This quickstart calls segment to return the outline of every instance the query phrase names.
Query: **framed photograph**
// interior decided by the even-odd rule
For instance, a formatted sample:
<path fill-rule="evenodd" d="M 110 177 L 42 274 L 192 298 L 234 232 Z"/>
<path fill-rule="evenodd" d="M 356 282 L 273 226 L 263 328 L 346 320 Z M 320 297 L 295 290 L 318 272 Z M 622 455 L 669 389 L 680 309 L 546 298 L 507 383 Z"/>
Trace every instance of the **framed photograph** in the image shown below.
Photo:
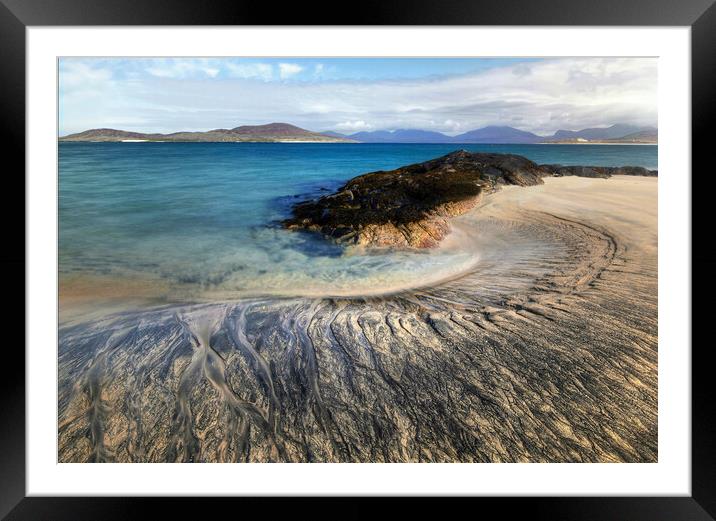
<path fill-rule="evenodd" d="M 6 221 L 20 244 L 4 252 L 8 274 L 25 270 L 23 311 L 10 311 L 9 331 L 24 313 L 24 351 L 6 346 L 1 513 L 11 519 L 123 519 L 142 508 L 142 496 L 228 497 L 265 507 L 284 496 L 462 496 L 498 503 L 501 512 L 550 519 L 713 519 L 716 515 L 713 408 L 706 343 L 693 342 L 692 325 L 708 323 L 709 304 L 692 305 L 692 280 L 709 292 L 714 258 L 695 238 L 711 217 L 695 213 L 694 199 L 709 197 L 708 187 L 692 190 L 692 170 L 706 172 L 707 127 L 713 120 L 716 12 L 710 1 L 658 6 L 647 1 L 591 3 L 452 2 L 451 6 L 365 5 L 350 18 L 332 19 L 318 3 L 284 10 L 217 1 L 201 13 L 190 1 L 136 6 L 109 0 L 91 3 L 4 0 L 1 7 L 4 141 L 17 166 L 7 170 Z M 182 514 L 206 507 L 181 503 Z"/>

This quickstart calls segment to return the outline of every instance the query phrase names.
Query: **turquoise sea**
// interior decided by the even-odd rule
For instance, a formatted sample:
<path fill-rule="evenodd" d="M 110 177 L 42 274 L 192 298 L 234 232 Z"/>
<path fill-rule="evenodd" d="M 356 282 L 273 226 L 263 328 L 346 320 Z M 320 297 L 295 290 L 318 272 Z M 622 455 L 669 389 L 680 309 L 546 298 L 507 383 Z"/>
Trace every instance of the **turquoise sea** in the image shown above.
<path fill-rule="evenodd" d="M 292 203 L 330 191 L 355 175 L 431 159 L 459 149 L 521 154 L 538 163 L 657 167 L 657 145 L 526 145 L 230 143 L 59 143 L 59 266 L 61 281 L 92 277 L 152 282 L 179 288 L 186 297 L 223 298 L 264 295 L 350 294 L 445 277 L 475 261 L 473 252 L 454 250 L 434 252 L 375 254 L 346 253 L 341 248 L 311 234 L 285 231 L 276 223 L 289 214 Z"/>

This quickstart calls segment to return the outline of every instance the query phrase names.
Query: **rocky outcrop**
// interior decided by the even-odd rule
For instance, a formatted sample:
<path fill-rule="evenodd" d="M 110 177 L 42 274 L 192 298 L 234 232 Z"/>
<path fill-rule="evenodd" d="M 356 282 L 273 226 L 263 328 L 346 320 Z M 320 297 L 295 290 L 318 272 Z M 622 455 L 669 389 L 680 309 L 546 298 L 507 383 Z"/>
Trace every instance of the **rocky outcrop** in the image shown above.
<path fill-rule="evenodd" d="M 493 191 L 500 183 L 527 186 L 541 184 L 545 171 L 532 161 L 518 155 L 471 153 L 461 150 L 436 159 L 391 170 L 368 173 L 352 179 L 333 194 L 294 205 L 292 218 L 282 221 L 286 228 L 317 231 L 341 243 L 377 247 L 394 247 L 427 248 L 436 246 L 450 231 L 449 218 L 466 212 L 477 204 L 483 194 Z"/>
<path fill-rule="evenodd" d="M 293 216 L 282 223 L 288 229 L 300 229 L 319 232 L 341 244 L 376 247 L 428 248 L 436 246 L 450 232 L 449 218 L 466 212 L 475 206 L 484 194 L 494 191 L 501 185 L 531 186 L 543 183 L 542 177 L 572 175 L 588 177 L 608 177 L 612 175 L 656 175 L 656 171 L 650 171 L 640 167 L 593 167 L 550 165 L 539 165 L 521 156 L 508 154 L 474 153 L 460 150 L 436 159 L 391 170 L 369 173 L 353 178 L 335 193 L 318 199 L 299 203 L 293 207 Z"/>

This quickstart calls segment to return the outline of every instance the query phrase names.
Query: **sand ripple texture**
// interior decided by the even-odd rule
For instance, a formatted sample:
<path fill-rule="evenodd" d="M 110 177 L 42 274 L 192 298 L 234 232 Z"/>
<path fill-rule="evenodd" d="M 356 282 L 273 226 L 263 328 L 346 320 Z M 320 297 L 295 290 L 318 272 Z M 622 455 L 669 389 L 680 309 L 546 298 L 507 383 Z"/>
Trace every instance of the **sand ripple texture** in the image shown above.
<path fill-rule="evenodd" d="M 655 245 L 637 242 L 594 212 L 576 219 L 573 198 L 545 209 L 542 201 L 551 184 L 528 200 L 517 200 L 512 190 L 456 223 L 456 237 L 463 231 L 485 238 L 479 263 L 471 273 L 439 285 L 382 297 L 272 299 L 166 307 L 116 314 L 61 328 L 59 335 L 59 462 L 652 462 L 657 460 L 657 282 Z M 612 180 L 577 180 L 581 183 L 608 183 Z"/>

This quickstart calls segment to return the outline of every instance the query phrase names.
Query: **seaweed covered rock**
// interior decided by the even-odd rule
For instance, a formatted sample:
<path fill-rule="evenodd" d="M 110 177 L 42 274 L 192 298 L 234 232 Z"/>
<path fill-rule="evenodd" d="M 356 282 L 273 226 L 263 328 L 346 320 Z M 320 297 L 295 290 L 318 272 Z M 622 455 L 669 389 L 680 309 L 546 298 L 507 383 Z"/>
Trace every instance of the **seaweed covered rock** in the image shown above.
<path fill-rule="evenodd" d="M 528 186 L 542 183 L 542 176 L 549 175 L 535 163 L 521 156 L 506 154 L 471 153 L 461 150 L 439 158 L 389 171 L 381 171 L 365 174 L 352 179 L 333 194 L 294 205 L 292 218 L 282 221 L 285 228 L 317 231 L 341 243 L 378 247 L 428 248 L 436 246 L 450 231 L 449 218 L 466 212 L 475 206 L 483 194 L 494 191 L 497 185 L 504 184 Z"/>

